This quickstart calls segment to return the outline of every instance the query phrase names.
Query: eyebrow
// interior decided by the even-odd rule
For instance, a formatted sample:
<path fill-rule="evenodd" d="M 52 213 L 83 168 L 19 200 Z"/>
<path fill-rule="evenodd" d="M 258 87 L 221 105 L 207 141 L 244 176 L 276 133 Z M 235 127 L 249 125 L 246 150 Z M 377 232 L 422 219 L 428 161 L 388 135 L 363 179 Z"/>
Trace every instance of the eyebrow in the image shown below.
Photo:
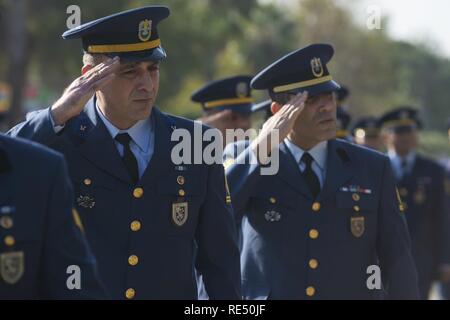
<path fill-rule="evenodd" d="M 129 69 L 131 69 L 136 67 L 142 62 L 130 62 L 123 64 L 120 69 L 122 71 Z M 160 65 L 160 62 L 155 62 L 151 64 L 147 67 L 158 66 Z"/>
<path fill-rule="evenodd" d="M 137 66 L 138 64 L 138 62 L 131 62 L 121 65 L 120 69 L 121 71 L 133 68 Z"/>

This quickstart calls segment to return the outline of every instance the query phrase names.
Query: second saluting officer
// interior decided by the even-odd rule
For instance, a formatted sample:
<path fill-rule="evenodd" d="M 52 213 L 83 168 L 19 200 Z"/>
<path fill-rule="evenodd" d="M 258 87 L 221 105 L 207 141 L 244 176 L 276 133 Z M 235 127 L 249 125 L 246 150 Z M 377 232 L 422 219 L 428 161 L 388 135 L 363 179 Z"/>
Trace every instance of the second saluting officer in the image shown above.
<path fill-rule="evenodd" d="M 252 88 L 268 90 L 273 102 L 271 106 L 274 115 L 265 124 L 261 132 L 251 145 L 231 161 L 227 160 L 227 174 L 236 218 L 242 222 L 243 246 L 241 254 L 244 298 L 253 299 L 368 299 L 386 298 L 395 299 L 413 299 L 418 297 L 416 272 L 410 251 L 410 239 L 395 187 L 395 182 L 388 158 L 381 154 L 335 138 L 336 130 L 336 91 L 340 86 L 333 81 L 326 65 L 332 58 L 334 51 L 331 45 L 315 44 L 286 55 L 259 73 L 252 81 Z M 269 157 L 263 153 L 258 155 L 259 161 L 251 160 L 265 143 L 273 153 L 279 152 L 279 171 L 274 175 L 262 175 L 260 169 Z M 379 290 L 367 286 L 370 266 L 379 266 L 384 287 Z M 279 129 L 279 149 L 270 142 L 271 131 Z M 226 158 L 238 145 L 230 145 L 225 152 Z"/>

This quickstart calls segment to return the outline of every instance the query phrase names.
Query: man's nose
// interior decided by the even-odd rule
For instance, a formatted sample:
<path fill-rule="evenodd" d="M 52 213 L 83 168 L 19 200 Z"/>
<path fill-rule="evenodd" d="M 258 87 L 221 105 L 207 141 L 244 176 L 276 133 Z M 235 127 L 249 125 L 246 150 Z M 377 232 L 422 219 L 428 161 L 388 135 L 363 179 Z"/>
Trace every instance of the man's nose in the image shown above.
<path fill-rule="evenodd" d="M 319 112 L 323 113 L 324 112 L 330 112 L 335 108 L 335 104 L 333 100 L 325 97 L 321 97 L 319 103 Z"/>
<path fill-rule="evenodd" d="M 142 90 L 151 91 L 153 88 L 153 81 L 151 77 L 150 72 L 146 71 L 142 71 L 139 77 L 137 90 Z"/>

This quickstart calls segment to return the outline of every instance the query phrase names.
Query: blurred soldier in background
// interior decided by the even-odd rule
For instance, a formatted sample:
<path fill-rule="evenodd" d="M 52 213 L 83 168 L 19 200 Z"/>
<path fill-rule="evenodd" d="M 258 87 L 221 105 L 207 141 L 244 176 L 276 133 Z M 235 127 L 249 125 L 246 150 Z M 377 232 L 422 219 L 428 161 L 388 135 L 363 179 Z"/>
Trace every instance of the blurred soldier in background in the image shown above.
<path fill-rule="evenodd" d="M 336 90 L 337 106 L 338 108 L 342 108 L 343 110 L 348 112 L 349 107 L 346 103 L 348 98 L 350 95 L 350 91 L 348 88 L 348 87 L 341 85 L 340 89 Z"/>
<path fill-rule="evenodd" d="M 345 109 L 341 107 L 337 107 L 337 125 L 336 138 L 339 138 L 345 140 L 349 142 L 353 142 L 353 138 L 348 130 L 350 125 L 351 120 L 351 116 Z"/>
<path fill-rule="evenodd" d="M 401 107 L 383 114 L 380 120 L 384 131 L 386 147 L 394 170 L 399 193 L 403 202 L 406 217 L 412 241 L 412 253 L 418 270 L 420 295 L 422 299 L 428 299 L 430 290 L 433 280 L 437 279 L 448 280 L 450 276 L 450 241 L 449 232 L 450 224 L 448 207 L 444 190 L 445 175 L 444 168 L 434 161 L 417 153 L 416 149 L 418 145 L 418 131 L 422 126 L 416 109 L 409 107 Z"/>
<path fill-rule="evenodd" d="M 371 148 L 378 151 L 383 151 L 383 143 L 381 137 L 380 123 L 378 118 L 371 116 L 359 118 L 354 125 L 352 129 L 352 135 L 354 138 L 355 143 L 364 146 Z"/>
<path fill-rule="evenodd" d="M 191 95 L 191 100 L 195 102 L 201 103 L 203 111 L 203 116 L 199 120 L 205 124 L 220 130 L 225 143 L 226 133 L 226 129 L 243 129 L 244 131 L 251 128 L 252 101 L 250 83 L 252 76 L 245 75 L 241 75 L 213 81 L 207 84 Z"/>
<path fill-rule="evenodd" d="M 266 121 L 273 115 L 271 109 L 271 107 L 272 101 L 269 99 L 253 105 L 252 109 L 252 113 L 256 113 L 263 112 L 263 120 Z"/>
<path fill-rule="evenodd" d="M 450 165 L 450 159 L 444 159 L 443 164 L 446 170 L 446 174 L 444 186 L 447 202 L 448 203 L 450 203 Z M 450 300 L 450 277 L 445 278 L 441 279 L 441 294 L 444 299 L 449 300 Z M 450 144 L 450 117 L 447 121 L 446 132 L 449 142 Z M 448 207 L 450 208 L 450 204 L 449 205 Z"/>

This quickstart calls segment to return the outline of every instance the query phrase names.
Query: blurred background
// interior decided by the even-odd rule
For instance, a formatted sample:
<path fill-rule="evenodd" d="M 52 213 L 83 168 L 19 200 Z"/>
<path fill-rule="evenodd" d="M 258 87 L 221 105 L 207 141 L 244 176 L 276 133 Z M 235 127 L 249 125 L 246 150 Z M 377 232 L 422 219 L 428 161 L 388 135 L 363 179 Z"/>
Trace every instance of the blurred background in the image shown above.
<path fill-rule="evenodd" d="M 450 2 L 443 0 L 377 1 L 355 0 L 175 0 L 162 0 L 157 2 L 126 0 L 105 1 L 45 0 L 0 0 L 0 130 L 4 131 L 18 122 L 31 110 L 51 105 L 62 93 L 65 87 L 80 75 L 82 53 L 80 41 L 63 41 L 61 35 L 67 28 L 67 21 L 70 16 L 66 9 L 72 4 L 80 7 L 81 23 L 127 9 L 145 5 L 162 4 L 170 7 L 172 15 L 159 26 L 159 32 L 168 56 L 161 69 L 161 80 L 158 104 L 162 110 L 190 118 L 198 118 L 201 113 L 200 105 L 190 102 L 190 94 L 207 82 L 222 77 L 256 72 L 284 54 L 314 42 L 327 42 L 334 45 L 336 54 L 330 67 L 335 79 L 350 88 L 349 111 L 355 119 L 362 115 L 377 115 L 395 106 L 409 104 L 420 109 L 426 127 L 421 133 L 421 151 L 435 158 L 450 157 L 450 151 L 445 122 L 449 116 L 450 88 L 450 19 L 446 16 L 450 10 Z M 255 92 L 256 101 L 265 99 L 264 93 Z"/>

